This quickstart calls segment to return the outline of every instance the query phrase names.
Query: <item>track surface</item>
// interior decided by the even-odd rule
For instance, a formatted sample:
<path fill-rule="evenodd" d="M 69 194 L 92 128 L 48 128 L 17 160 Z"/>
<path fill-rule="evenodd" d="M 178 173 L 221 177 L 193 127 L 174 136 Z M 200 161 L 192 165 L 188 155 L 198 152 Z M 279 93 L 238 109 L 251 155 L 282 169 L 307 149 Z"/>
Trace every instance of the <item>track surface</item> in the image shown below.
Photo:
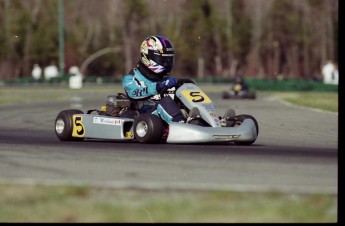
<path fill-rule="evenodd" d="M 100 141 L 60 142 L 54 132 L 54 121 L 59 111 L 66 109 L 79 109 L 85 112 L 90 109 L 99 108 L 104 102 L 105 96 L 94 94 L 79 96 L 72 96 L 69 101 L 32 103 L 17 105 L 0 106 L 0 181 L 37 182 L 52 184 L 66 183 L 105 186 L 174 189 L 229 189 L 243 191 L 257 191 L 276 190 L 290 192 L 338 194 L 338 114 L 319 111 L 288 105 L 269 96 L 257 94 L 257 100 L 221 100 L 221 93 L 208 93 L 214 103 L 220 116 L 229 108 L 233 108 L 237 114 L 249 114 L 254 116 L 259 124 L 259 137 L 252 146 L 238 146 L 231 144 L 195 144 L 187 145 L 165 144 L 145 145 L 133 142 Z"/>

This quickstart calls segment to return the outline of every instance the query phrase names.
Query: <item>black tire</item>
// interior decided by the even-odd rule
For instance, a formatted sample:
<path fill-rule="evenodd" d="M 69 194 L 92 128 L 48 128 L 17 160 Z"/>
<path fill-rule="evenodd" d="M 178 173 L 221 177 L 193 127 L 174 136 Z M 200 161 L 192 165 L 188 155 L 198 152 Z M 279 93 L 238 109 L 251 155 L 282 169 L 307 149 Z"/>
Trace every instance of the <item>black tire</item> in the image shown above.
<path fill-rule="evenodd" d="M 244 114 L 240 114 L 242 115 L 238 115 L 230 119 L 230 121 L 234 121 L 233 126 L 234 127 L 241 125 L 244 120 L 249 118 L 253 120 L 256 128 L 257 133 L 257 137 L 259 133 L 259 127 L 257 121 L 253 116 Z M 234 143 L 238 145 L 250 145 L 254 143 L 256 139 L 252 140 L 254 141 L 235 141 Z"/>
<path fill-rule="evenodd" d="M 79 110 L 71 109 L 73 110 L 65 110 L 60 112 L 57 116 L 55 120 L 55 132 L 58 138 L 62 141 L 80 141 L 84 139 L 85 138 L 73 137 L 72 138 L 73 126 L 73 115 L 78 114 L 83 114 L 83 112 Z"/>
<path fill-rule="evenodd" d="M 251 92 L 247 94 L 247 99 L 256 99 L 256 93 Z"/>
<path fill-rule="evenodd" d="M 164 129 L 162 120 L 157 116 L 152 114 L 142 114 L 137 117 L 134 121 L 134 136 L 137 141 L 141 143 L 158 143 L 162 141 L 163 133 Z"/>
<path fill-rule="evenodd" d="M 222 98 L 225 99 L 229 99 L 230 98 L 230 94 L 229 96 L 228 92 L 224 91 L 222 95 Z"/>

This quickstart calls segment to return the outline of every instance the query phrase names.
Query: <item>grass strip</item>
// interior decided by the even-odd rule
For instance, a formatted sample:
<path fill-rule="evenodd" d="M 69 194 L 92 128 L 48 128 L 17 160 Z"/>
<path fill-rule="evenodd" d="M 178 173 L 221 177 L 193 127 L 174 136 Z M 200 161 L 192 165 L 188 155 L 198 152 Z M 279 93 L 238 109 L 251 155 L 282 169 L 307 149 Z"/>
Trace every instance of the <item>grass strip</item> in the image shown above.
<path fill-rule="evenodd" d="M 284 100 L 285 101 L 295 105 L 313 108 L 328 111 L 334 112 L 338 112 L 338 93 L 334 92 L 322 92 L 310 91 L 306 91 L 304 92 L 268 92 L 271 94 L 275 96 Z"/>
<path fill-rule="evenodd" d="M 145 222 L 149 223 L 156 222 L 191 222 L 205 223 L 209 222 L 234 223 L 250 222 L 255 223 L 265 222 L 286 223 L 310 223 L 337 222 L 337 196 L 318 194 L 290 194 L 275 192 L 256 193 L 250 192 L 216 191 L 146 190 L 130 189 L 98 188 L 83 186 L 71 186 L 61 185 L 57 186 L 37 185 L 19 185 L 6 183 L 0 185 L 0 222 Z"/>

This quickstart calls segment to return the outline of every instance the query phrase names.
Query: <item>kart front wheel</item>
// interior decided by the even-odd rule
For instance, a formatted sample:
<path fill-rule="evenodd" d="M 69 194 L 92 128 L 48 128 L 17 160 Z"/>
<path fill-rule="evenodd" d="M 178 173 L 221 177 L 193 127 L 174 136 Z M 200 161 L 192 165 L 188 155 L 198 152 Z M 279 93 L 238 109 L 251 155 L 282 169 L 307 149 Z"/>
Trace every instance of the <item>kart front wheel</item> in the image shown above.
<path fill-rule="evenodd" d="M 231 120 L 232 127 L 236 127 L 241 125 L 244 121 L 246 119 L 250 119 L 254 122 L 255 128 L 256 126 L 257 135 L 258 137 L 259 131 L 259 127 L 257 121 L 253 116 L 244 114 L 240 114 L 242 115 L 238 115 L 229 119 L 230 122 Z M 250 145 L 254 143 L 256 139 L 255 139 L 251 141 L 235 141 L 234 143 L 238 145 Z M 227 123 L 228 125 L 228 122 Z"/>
<path fill-rule="evenodd" d="M 73 127 L 73 115 L 78 114 L 83 114 L 83 112 L 79 110 L 63 110 L 65 111 L 61 111 L 57 116 L 55 122 L 55 132 L 58 138 L 62 141 L 76 141 L 83 140 L 83 138 L 72 137 Z"/>
<path fill-rule="evenodd" d="M 134 122 L 134 133 L 135 139 L 141 143 L 158 143 L 162 140 L 163 134 L 164 129 L 162 121 L 158 116 L 151 114 L 142 114 L 137 117 Z"/>

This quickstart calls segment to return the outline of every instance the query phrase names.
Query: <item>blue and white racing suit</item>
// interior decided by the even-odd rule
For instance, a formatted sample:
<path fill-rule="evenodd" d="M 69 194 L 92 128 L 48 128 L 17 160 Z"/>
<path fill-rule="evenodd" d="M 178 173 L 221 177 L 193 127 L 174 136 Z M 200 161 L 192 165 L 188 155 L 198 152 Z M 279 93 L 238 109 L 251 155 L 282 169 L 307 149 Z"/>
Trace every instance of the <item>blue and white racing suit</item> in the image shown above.
<path fill-rule="evenodd" d="M 145 113 L 151 113 L 156 115 L 160 117 L 168 123 L 175 122 L 184 122 L 184 117 L 180 109 L 170 96 L 165 96 L 162 100 L 156 88 L 158 83 L 160 83 L 169 77 L 167 77 L 157 82 L 149 79 L 142 74 L 138 68 L 135 68 L 132 70 L 122 78 L 122 84 L 128 97 L 133 100 L 137 103 L 138 110 L 140 114 Z"/>

